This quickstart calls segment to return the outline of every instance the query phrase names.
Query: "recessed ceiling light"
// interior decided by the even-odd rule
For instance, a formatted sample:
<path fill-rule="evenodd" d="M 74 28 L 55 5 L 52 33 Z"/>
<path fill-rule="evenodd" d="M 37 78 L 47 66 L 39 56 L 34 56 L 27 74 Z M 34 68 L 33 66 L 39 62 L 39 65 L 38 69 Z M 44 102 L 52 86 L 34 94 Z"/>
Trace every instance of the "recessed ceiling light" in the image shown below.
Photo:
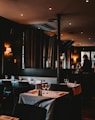
<path fill-rule="evenodd" d="M 91 40 L 91 38 L 87 38 L 90 40 Z"/>
<path fill-rule="evenodd" d="M 49 7 L 50 12 L 52 9 L 52 7 Z"/>
<path fill-rule="evenodd" d="M 23 13 L 21 13 L 20 15 L 22 18 L 23 14 Z"/>
<path fill-rule="evenodd" d="M 81 34 L 83 34 L 83 31 L 81 31 Z"/>
<path fill-rule="evenodd" d="M 72 24 L 70 21 L 69 25 L 71 26 Z"/>
<path fill-rule="evenodd" d="M 88 0 L 84 1 L 88 3 L 90 1 Z"/>

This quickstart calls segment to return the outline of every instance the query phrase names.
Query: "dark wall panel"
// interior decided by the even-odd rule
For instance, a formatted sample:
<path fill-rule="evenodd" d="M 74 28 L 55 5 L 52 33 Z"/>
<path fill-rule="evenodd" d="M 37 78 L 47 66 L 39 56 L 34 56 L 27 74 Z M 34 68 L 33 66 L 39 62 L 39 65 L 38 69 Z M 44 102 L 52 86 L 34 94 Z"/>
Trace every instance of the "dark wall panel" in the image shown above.
<path fill-rule="evenodd" d="M 23 70 L 21 70 L 21 74 L 20 75 L 28 76 L 32 76 L 45 77 L 56 77 L 57 73 L 56 75 L 56 69 L 52 70 L 53 69 L 42 69 L 30 68 L 26 68 Z"/>

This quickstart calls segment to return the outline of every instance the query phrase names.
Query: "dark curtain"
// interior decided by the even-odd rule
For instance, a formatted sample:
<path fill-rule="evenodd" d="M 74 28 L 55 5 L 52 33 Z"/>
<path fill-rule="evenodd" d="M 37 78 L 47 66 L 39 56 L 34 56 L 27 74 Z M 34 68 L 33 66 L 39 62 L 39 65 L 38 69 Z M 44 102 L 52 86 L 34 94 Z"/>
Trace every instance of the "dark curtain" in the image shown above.
<path fill-rule="evenodd" d="M 25 68 L 45 68 L 45 62 L 47 54 L 47 47 L 49 39 L 49 36 L 45 35 L 43 31 L 35 28 L 33 27 L 28 26 L 28 27 L 25 28 L 25 34 L 24 41 L 25 45 L 24 43 L 25 49 Z"/>

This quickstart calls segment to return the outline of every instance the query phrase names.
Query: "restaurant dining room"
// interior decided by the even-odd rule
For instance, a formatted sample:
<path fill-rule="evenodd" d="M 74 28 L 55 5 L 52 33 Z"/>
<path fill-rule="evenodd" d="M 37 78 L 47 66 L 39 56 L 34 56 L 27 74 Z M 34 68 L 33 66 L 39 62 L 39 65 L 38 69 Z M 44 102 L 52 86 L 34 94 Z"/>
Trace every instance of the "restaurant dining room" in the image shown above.
<path fill-rule="evenodd" d="M 0 3 L 0 67 L 0 120 L 95 120 L 95 21 L 95 17 L 93 13 L 95 10 L 95 0 L 82 0 L 78 1 L 74 0 L 49 0 L 47 1 L 43 0 L 39 1 L 37 0 L 33 1 L 29 0 L 1 0 Z"/>

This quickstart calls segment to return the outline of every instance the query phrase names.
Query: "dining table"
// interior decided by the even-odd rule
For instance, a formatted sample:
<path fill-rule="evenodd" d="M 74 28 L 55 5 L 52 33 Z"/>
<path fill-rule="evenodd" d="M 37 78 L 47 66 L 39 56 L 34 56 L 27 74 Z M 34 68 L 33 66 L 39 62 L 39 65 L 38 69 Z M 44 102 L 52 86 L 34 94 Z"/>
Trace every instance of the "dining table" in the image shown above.
<path fill-rule="evenodd" d="M 46 116 L 46 120 L 56 120 L 60 119 L 69 120 L 68 118 L 68 114 L 67 116 L 69 109 L 69 107 L 68 109 L 70 102 L 70 98 L 69 94 L 70 96 L 69 92 L 63 91 L 59 91 L 45 90 L 41 90 L 41 94 L 39 96 L 39 89 L 34 89 L 32 90 L 27 91 L 29 92 L 22 93 L 19 95 L 19 99 L 18 103 L 23 104 L 35 105 L 41 107 L 45 108 L 47 111 Z"/>
<path fill-rule="evenodd" d="M 12 79 L 6 78 L 8 79 L 0 79 L 0 85 L 1 83 L 1 86 L 3 81 L 7 81 L 11 82 L 13 88 L 14 86 L 16 88 L 20 86 L 20 83 L 27 83 L 31 86 L 35 87 L 36 85 L 34 81 L 29 81 L 31 80 L 27 81 L 29 80 L 22 80 L 16 79 Z"/>
<path fill-rule="evenodd" d="M 72 89 L 73 93 L 74 96 L 78 95 L 82 93 L 82 89 L 81 84 L 69 82 L 67 83 L 59 83 L 59 85 L 67 86 L 67 87 Z"/>
<path fill-rule="evenodd" d="M 52 84 L 51 85 L 50 89 L 53 90 L 63 90 L 64 92 L 64 90 L 69 92 L 70 93 L 72 97 L 71 104 L 70 103 L 71 109 L 70 107 L 71 111 L 70 109 L 71 112 L 70 113 L 72 117 L 72 120 L 81 120 L 82 116 L 81 114 L 81 110 L 82 106 L 81 107 L 82 103 L 81 105 L 82 101 L 82 98 L 81 100 L 82 96 L 82 89 L 81 84 L 74 82 L 75 83 L 69 82 L 62 82 L 64 83 Z"/>

